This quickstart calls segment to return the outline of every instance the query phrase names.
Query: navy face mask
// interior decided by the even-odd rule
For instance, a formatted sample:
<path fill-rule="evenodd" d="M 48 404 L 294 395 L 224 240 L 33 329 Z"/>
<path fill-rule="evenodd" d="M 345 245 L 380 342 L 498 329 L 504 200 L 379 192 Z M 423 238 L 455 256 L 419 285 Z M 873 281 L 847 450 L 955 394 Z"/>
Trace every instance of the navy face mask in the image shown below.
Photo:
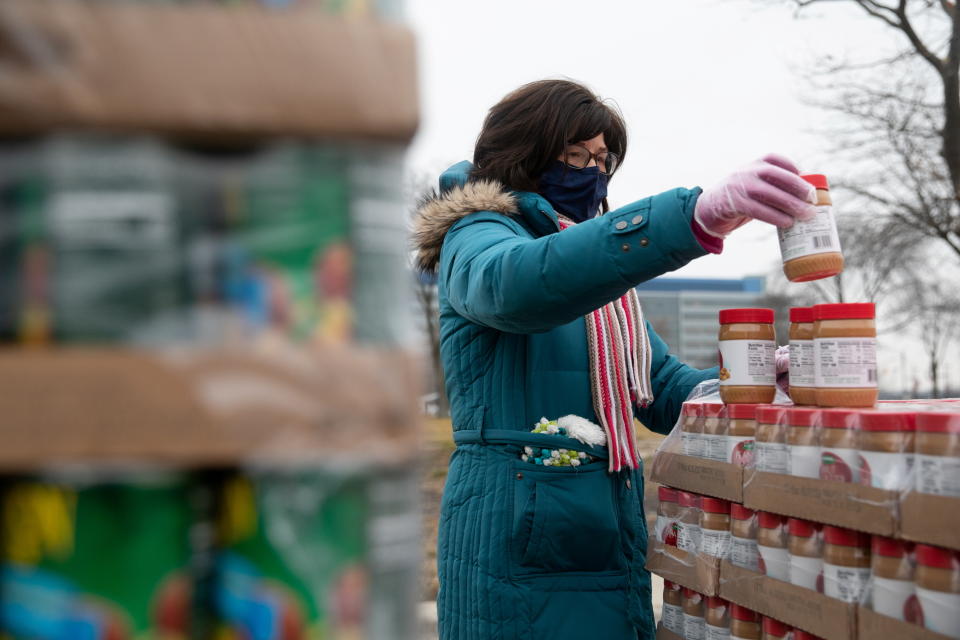
<path fill-rule="evenodd" d="M 580 169 L 573 168 L 556 159 L 539 178 L 539 192 L 558 211 L 578 223 L 593 218 L 598 211 L 601 203 L 607 194 L 607 175 L 600 172 L 597 166 Z"/>

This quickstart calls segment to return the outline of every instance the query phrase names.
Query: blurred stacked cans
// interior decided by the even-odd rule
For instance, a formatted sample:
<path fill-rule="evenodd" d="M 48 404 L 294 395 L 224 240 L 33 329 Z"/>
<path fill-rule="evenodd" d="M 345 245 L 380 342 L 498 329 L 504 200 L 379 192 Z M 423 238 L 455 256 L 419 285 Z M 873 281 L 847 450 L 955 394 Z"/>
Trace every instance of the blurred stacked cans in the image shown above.
<path fill-rule="evenodd" d="M 16 412 L 0 410 L 0 439 L 16 456 L 0 458 L 0 637 L 4 640 L 304 640 L 413 638 L 420 558 L 414 415 L 402 407 L 417 394 L 397 357 L 412 342 L 401 169 L 404 146 L 416 127 L 411 40 L 402 27 L 379 21 L 399 16 L 398 2 L 340 0 L 248 2 L 36 3 L 13 0 L 0 13 L 0 36 L 16 34 L 10 54 L 34 75 L 4 110 L 17 116 L 0 123 L 0 384 L 8 398 L 26 395 Z M 136 48 L 142 35 L 120 40 L 155 20 L 169 30 L 202 23 L 233 33 L 270 22 L 256 37 L 258 70 L 223 59 L 224 78 L 192 77 L 173 46 Z M 117 55 L 60 60 L 64 73 L 49 65 L 48 31 L 30 25 L 57 23 L 64 51 L 80 50 L 70 39 L 117 48 Z M 151 97 L 109 93 L 123 82 L 97 84 L 112 73 L 141 74 L 152 68 L 167 92 L 183 78 L 184 90 Z M 272 99 L 241 105 L 234 98 L 269 79 Z M 345 16 L 364 37 L 333 42 Z M 384 94 L 395 99 L 397 120 L 383 116 Z M 397 82 L 364 81 L 363 73 L 378 73 Z M 202 53 L 203 33 L 184 44 Z M 300 47 L 307 64 L 290 70 Z M 209 38 L 213 52 L 231 38 Z M 262 12 L 262 7 L 321 11 Z"/>

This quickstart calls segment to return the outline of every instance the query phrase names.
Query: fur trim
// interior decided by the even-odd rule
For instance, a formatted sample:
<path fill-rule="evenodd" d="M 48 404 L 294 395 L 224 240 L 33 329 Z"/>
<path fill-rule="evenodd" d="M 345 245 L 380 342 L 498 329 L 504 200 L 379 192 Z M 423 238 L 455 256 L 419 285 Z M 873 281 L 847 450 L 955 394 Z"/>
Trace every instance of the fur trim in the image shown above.
<path fill-rule="evenodd" d="M 422 198 L 417 204 L 412 236 L 413 246 L 417 250 L 416 261 L 416 268 L 427 273 L 436 271 L 444 238 L 449 229 L 459 220 L 469 214 L 479 211 L 490 211 L 515 216 L 518 212 L 515 198 L 502 187 L 501 183 L 490 181 L 479 181 L 456 187 L 439 196 L 435 191 Z"/>

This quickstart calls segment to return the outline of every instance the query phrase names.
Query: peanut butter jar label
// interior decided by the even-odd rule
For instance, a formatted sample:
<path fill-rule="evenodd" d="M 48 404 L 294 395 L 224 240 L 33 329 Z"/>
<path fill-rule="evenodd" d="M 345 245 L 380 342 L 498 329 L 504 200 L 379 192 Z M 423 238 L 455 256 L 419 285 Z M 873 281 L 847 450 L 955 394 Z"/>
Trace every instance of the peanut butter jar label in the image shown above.
<path fill-rule="evenodd" d="M 869 580 L 871 571 L 869 567 L 864 568 L 858 567 L 849 567 L 824 563 L 824 595 L 849 603 L 858 603 Z"/>
<path fill-rule="evenodd" d="M 753 468 L 755 460 L 755 439 L 751 436 L 740 436 L 728 435 L 726 438 L 726 451 L 724 461 L 746 468 Z"/>
<path fill-rule="evenodd" d="M 728 640 L 731 638 L 729 628 L 710 625 L 705 625 L 705 640 Z"/>
<path fill-rule="evenodd" d="M 685 613 L 683 615 L 683 636 L 684 640 L 705 640 L 705 628 L 706 626 L 704 617 L 693 616 Z"/>
<path fill-rule="evenodd" d="M 951 593 L 932 590 L 917 586 L 916 590 L 922 613 L 922 618 L 924 627 L 935 632 L 954 638 L 960 638 L 960 593 Z"/>
<path fill-rule="evenodd" d="M 919 605 L 914 582 L 906 580 L 896 580 L 874 576 L 872 580 L 872 598 L 873 610 L 883 615 L 907 622 L 922 624 L 922 617 L 919 612 Z"/>
<path fill-rule="evenodd" d="M 683 455 L 695 457 L 704 457 L 704 440 L 702 434 L 686 432 L 682 432 L 681 439 Z"/>
<path fill-rule="evenodd" d="M 821 558 L 790 555 L 790 570 L 789 579 L 790 583 L 808 589 L 823 593 L 823 559 Z"/>
<path fill-rule="evenodd" d="M 859 464 L 859 482 L 863 485 L 888 490 L 900 490 L 906 488 L 913 461 L 913 455 L 908 453 L 896 453 L 861 450 Z"/>
<path fill-rule="evenodd" d="M 664 627 L 673 632 L 679 635 L 683 635 L 683 612 L 681 606 L 664 603 L 662 610 L 662 622 Z"/>
<path fill-rule="evenodd" d="M 758 545 L 760 560 L 758 570 L 768 576 L 785 582 L 789 582 L 789 551 L 785 548 L 769 547 L 762 545 Z"/>
<path fill-rule="evenodd" d="M 788 452 L 789 456 L 788 467 L 788 474 L 799 477 L 815 478 L 819 477 L 819 472 L 821 461 L 821 448 L 818 446 L 794 445 L 788 445 Z"/>
<path fill-rule="evenodd" d="M 718 558 L 723 558 L 727 556 L 729 551 L 731 535 L 729 531 L 722 531 L 709 529 L 701 527 L 701 542 L 700 551 L 704 554 Z"/>
<path fill-rule="evenodd" d="M 771 386 L 775 384 L 776 373 L 775 360 L 776 343 L 772 340 L 721 340 L 719 344 L 720 356 L 720 386 Z"/>
<path fill-rule="evenodd" d="M 757 442 L 756 447 L 757 460 L 756 461 L 756 468 L 761 471 L 773 473 L 785 474 L 788 473 L 788 448 L 785 443 Z"/>
<path fill-rule="evenodd" d="M 917 480 L 916 490 L 921 493 L 952 497 L 960 497 L 960 457 L 939 456 L 922 454 L 915 454 L 915 463 L 917 467 L 916 482 Z"/>
<path fill-rule="evenodd" d="M 703 449 L 703 453 L 702 457 L 708 459 L 722 462 L 726 462 L 727 436 L 723 435 L 705 434 L 702 437 Z"/>
<path fill-rule="evenodd" d="M 819 388 L 877 388 L 876 339 L 871 337 L 859 337 L 849 338 L 831 337 L 831 338 L 815 338 L 815 386 Z"/>
<path fill-rule="evenodd" d="M 819 475 L 821 479 L 839 482 L 859 482 L 859 465 L 860 456 L 856 450 L 839 448 L 826 448 L 822 450 Z"/>
<path fill-rule="evenodd" d="M 700 546 L 701 528 L 697 525 L 681 522 L 677 538 L 677 547 L 687 552 L 696 553 Z"/>
<path fill-rule="evenodd" d="M 840 252 L 841 246 L 831 205 L 821 205 L 816 207 L 817 211 L 816 215 L 808 221 L 796 221 L 791 227 L 784 229 L 778 229 L 778 233 L 782 257 L 785 262 L 801 257 L 823 253 Z"/>
<path fill-rule="evenodd" d="M 791 387 L 816 387 L 814 345 L 813 340 L 790 340 L 789 345 L 789 355 L 790 363 L 789 367 L 790 383 Z"/>
<path fill-rule="evenodd" d="M 729 559 L 733 565 L 753 571 L 759 571 L 759 555 L 758 546 L 756 540 L 731 536 Z"/>

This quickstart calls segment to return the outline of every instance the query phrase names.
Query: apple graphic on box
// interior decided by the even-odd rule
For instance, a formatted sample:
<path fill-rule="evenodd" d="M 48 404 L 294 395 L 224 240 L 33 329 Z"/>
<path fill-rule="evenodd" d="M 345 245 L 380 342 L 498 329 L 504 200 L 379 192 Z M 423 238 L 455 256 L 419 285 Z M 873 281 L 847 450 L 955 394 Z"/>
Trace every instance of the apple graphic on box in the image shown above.
<path fill-rule="evenodd" d="M 749 467 L 753 466 L 755 440 L 743 440 L 735 445 L 731 454 L 731 463 L 741 467 Z"/>
<path fill-rule="evenodd" d="M 837 454 L 825 450 L 822 454 L 819 475 L 821 479 L 840 482 L 851 482 L 853 475 L 851 469 Z"/>

